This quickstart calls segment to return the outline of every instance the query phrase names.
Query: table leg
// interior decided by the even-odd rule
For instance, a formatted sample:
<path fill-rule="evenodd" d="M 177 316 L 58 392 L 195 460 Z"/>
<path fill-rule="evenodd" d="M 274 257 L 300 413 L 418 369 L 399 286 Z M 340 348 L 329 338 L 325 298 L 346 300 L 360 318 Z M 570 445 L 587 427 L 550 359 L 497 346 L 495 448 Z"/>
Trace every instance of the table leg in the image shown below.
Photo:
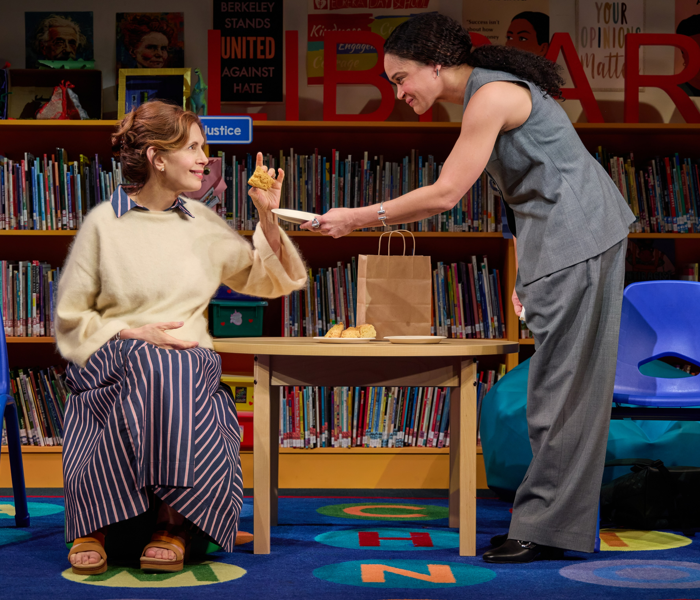
<path fill-rule="evenodd" d="M 269 406 L 270 404 L 270 518 L 272 527 L 278 525 L 278 511 L 279 457 L 280 401 L 280 387 L 274 385 L 271 389 Z"/>
<path fill-rule="evenodd" d="M 454 528 L 459 528 L 460 524 L 460 483 L 459 479 L 460 475 L 460 414 L 460 387 L 451 388 L 450 411 L 449 417 L 450 429 L 449 472 L 449 527 Z"/>
<path fill-rule="evenodd" d="M 272 446 L 270 436 L 271 431 L 270 375 L 270 357 L 266 355 L 256 355 L 254 369 L 254 396 L 255 400 L 254 425 L 254 554 L 270 554 L 271 500 L 271 451 L 278 453 L 277 443 Z"/>
<path fill-rule="evenodd" d="M 459 430 L 459 475 L 460 505 L 459 516 L 460 556 L 476 556 L 476 403 L 476 363 L 471 359 L 461 361 L 460 377 Z M 451 445 L 455 434 L 451 432 Z"/>

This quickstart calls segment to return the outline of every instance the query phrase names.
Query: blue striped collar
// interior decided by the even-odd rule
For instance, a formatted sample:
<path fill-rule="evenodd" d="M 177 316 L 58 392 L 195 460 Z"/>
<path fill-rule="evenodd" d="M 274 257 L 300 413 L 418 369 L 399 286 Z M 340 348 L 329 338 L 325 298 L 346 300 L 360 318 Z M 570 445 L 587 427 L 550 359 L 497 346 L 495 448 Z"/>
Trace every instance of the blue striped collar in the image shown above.
<path fill-rule="evenodd" d="M 111 199 L 111 203 L 116 215 L 118 218 L 125 214 L 132 209 L 138 209 L 148 211 L 149 209 L 138 204 L 128 196 L 121 186 L 118 186 L 114 192 Z M 194 219 L 194 216 L 186 209 L 184 201 L 181 197 L 178 197 L 171 207 L 165 210 L 168 211 L 178 209 L 186 215 Z"/>

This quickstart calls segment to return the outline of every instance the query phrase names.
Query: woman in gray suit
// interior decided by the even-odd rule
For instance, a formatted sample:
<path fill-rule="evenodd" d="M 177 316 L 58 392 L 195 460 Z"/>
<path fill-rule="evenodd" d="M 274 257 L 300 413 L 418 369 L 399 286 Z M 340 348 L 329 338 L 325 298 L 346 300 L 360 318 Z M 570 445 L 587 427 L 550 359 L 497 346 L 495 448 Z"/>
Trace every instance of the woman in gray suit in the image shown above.
<path fill-rule="evenodd" d="M 381 204 L 353 209 L 336 208 L 302 227 L 338 238 L 358 228 L 416 221 L 452 209 L 485 169 L 496 182 L 507 205 L 516 245 L 518 273 L 512 299 L 517 315 L 525 306 L 528 325 L 534 335 L 536 352 L 530 362 L 527 415 L 533 459 L 516 495 L 509 533 L 492 539 L 493 548 L 482 556 L 487 562 L 526 562 L 547 555 L 552 548 L 589 552 L 594 550 L 598 498 L 602 477 L 614 381 L 624 274 L 624 261 L 629 225 L 636 219 L 609 176 L 583 145 L 557 99 L 563 82 L 557 66 L 543 57 L 501 45 L 472 48 L 470 36 L 456 21 L 436 13 L 424 13 L 398 26 L 385 43 L 384 69 L 397 88 L 397 98 L 406 101 L 418 115 L 425 113 L 437 100 L 464 105 L 461 132 L 435 183 Z"/>

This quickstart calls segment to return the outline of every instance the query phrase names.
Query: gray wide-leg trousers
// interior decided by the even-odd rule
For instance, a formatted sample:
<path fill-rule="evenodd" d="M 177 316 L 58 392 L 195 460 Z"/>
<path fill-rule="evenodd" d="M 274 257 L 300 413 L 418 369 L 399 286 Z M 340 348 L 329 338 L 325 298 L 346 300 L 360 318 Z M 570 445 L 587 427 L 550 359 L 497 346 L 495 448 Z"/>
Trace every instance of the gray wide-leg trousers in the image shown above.
<path fill-rule="evenodd" d="M 544 277 L 527 285 L 516 282 L 517 294 L 526 311 L 527 323 L 534 335 L 536 351 L 530 362 L 527 404 L 528 429 L 533 458 L 523 481 L 517 490 L 508 538 L 583 552 L 594 551 L 597 514 L 612 404 L 624 280 L 625 255 L 627 243 L 625 239 L 600 255 Z"/>

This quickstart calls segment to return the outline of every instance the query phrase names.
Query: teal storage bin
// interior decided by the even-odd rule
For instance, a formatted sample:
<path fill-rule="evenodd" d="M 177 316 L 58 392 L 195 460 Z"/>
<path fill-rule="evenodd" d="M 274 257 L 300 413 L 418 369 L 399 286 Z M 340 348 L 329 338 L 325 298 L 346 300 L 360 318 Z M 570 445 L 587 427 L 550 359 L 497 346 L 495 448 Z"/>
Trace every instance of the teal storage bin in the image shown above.
<path fill-rule="evenodd" d="M 209 320 L 211 333 L 215 337 L 257 337 L 262 335 L 263 323 L 263 309 L 268 303 L 264 301 L 240 301 L 218 300 L 210 301 L 210 309 Z"/>

